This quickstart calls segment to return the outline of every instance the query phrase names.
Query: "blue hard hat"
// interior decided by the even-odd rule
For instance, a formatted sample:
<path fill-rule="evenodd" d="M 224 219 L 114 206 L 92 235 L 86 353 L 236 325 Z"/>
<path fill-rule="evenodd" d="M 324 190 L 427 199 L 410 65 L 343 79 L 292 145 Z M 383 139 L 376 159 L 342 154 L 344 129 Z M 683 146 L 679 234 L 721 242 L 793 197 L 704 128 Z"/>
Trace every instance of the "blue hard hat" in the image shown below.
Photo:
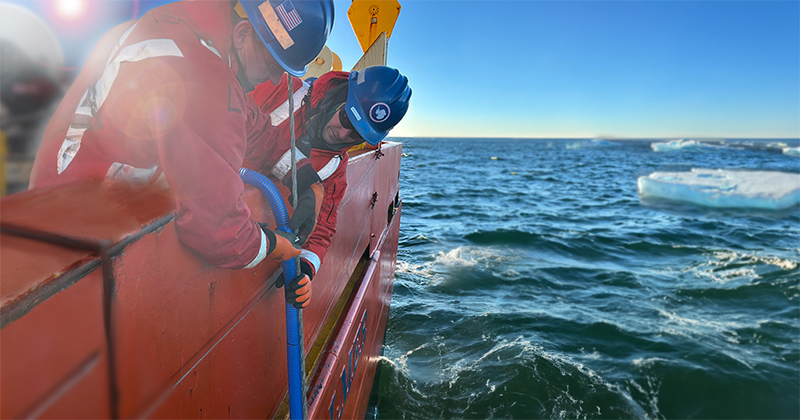
<path fill-rule="evenodd" d="M 305 74 L 307 65 L 320 53 L 325 44 L 332 29 L 334 21 L 334 6 L 332 0 L 240 0 L 241 6 L 260 38 L 276 61 L 291 75 L 299 77 Z"/>
<path fill-rule="evenodd" d="M 354 71 L 349 75 L 348 84 L 348 95 L 345 106 L 347 115 L 358 133 L 370 144 L 375 145 L 385 138 L 388 133 L 403 117 L 407 113 L 410 96 L 412 92 L 408 84 L 408 79 L 396 69 L 384 66 L 373 66 L 360 71 Z"/>

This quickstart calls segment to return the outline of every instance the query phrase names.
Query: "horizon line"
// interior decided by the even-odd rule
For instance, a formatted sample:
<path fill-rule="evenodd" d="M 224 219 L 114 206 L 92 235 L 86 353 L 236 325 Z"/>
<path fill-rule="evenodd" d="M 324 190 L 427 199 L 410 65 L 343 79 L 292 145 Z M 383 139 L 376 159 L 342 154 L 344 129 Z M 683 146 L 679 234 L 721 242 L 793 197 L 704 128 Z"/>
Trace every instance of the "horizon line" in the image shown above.
<path fill-rule="evenodd" d="M 669 139 L 678 140 L 684 139 L 693 140 L 800 140 L 800 137 L 705 137 L 683 136 L 653 137 L 605 137 L 601 136 L 589 137 L 501 137 L 479 136 L 422 136 L 417 135 L 413 136 L 389 136 L 386 138 L 418 138 L 441 139 L 518 139 L 541 140 L 578 140 L 589 139 L 612 140 L 665 140 Z"/>

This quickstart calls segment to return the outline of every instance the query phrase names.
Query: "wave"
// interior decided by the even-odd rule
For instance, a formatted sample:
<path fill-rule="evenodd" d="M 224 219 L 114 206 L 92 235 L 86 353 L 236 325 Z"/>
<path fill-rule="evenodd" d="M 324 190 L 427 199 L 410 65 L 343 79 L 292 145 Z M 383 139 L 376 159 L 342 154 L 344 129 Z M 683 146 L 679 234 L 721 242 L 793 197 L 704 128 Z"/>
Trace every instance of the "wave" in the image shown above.
<path fill-rule="evenodd" d="M 752 251 L 714 250 L 707 253 L 706 261 L 694 263 L 679 271 L 711 282 L 700 284 L 701 287 L 689 288 L 683 293 L 704 293 L 709 292 L 720 297 L 727 295 L 735 296 L 741 292 L 746 296 L 753 292 L 753 288 L 768 289 L 774 289 L 784 292 L 792 292 L 786 296 L 794 296 L 797 288 L 796 280 L 800 277 L 799 263 L 792 259 L 779 257 L 774 255 L 768 255 Z M 782 279 L 792 279 L 796 282 L 787 282 Z M 732 287 L 727 287 L 727 283 L 731 283 Z"/>
<path fill-rule="evenodd" d="M 499 229 L 491 231 L 479 231 L 463 235 L 464 239 L 468 240 L 477 244 L 486 245 L 508 244 L 531 245 L 551 243 L 551 241 L 540 234 L 527 232 L 514 229 Z"/>
<path fill-rule="evenodd" d="M 644 418 L 651 417 L 623 388 L 604 379 L 602 375 L 569 356 L 552 351 L 523 337 L 493 341 L 485 336 L 480 345 L 468 352 L 458 349 L 454 358 L 441 337 L 434 337 L 430 343 L 395 356 L 384 356 L 380 362 L 380 388 L 392 397 L 377 401 L 383 418 L 490 418 L 501 413 L 503 417 L 522 418 L 593 418 L 597 417 Z M 425 366 L 436 367 L 436 373 L 424 371 Z"/>
<path fill-rule="evenodd" d="M 653 258 L 679 257 L 693 255 L 704 250 L 702 247 L 685 245 L 692 243 L 701 243 L 705 239 L 700 235 L 679 235 L 674 233 L 658 232 L 648 234 L 616 232 L 606 229 L 592 229 L 550 233 L 536 233 L 512 229 L 500 229 L 488 231 L 478 231 L 463 235 L 464 239 L 479 245 L 490 246 L 505 246 L 514 249 L 522 247 L 529 248 L 542 258 L 569 265 L 598 268 L 618 268 L 621 263 L 630 259 L 639 260 L 645 256 Z M 551 216 L 561 222 L 569 217 L 562 214 Z M 544 222 L 548 221 L 551 217 L 543 217 Z M 602 233 L 614 234 L 614 236 Z"/>
<path fill-rule="evenodd" d="M 650 140 L 620 143 L 620 147 L 578 151 L 564 148 L 579 138 L 552 142 L 483 140 L 464 140 L 410 141 L 405 150 L 413 154 L 400 171 L 404 209 L 394 292 L 381 367 L 380 418 L 795 418 L 800 406 L 800 286 L 800 215 L 796 207 L 785 211 L 728 210 L 671 202 L 651 202 L 638 196 L 636 179 L 655 171 L 678 171 L 704 167 L 800 172 L 800 159 L 777 153 L 734 149 L 729 143 L 711 153 L 653 153 Z"/>
<path fill-rule="evenodd" d="M 657 403 L 649 411 L 661 418 L 795 418 L 800 400 L 795 370 L 786 369 L 780 374 L 764 374 L 764 365 L 755 370 L 747 368 L 743 370 L 734 368 L 731 364 L 720 364 L 715 360 L 725 356 L 721 353 L 713 353 L 710 357 L 704 354 L 694 357 L 694 363 L 688 364 L 683 360 L 658 357 L 639 357 L 631 361 L 633 369 L 639 375 L 625 381 L 633 397 Z"/>
<path fill-rule="evenodd" d="M 422 234 L 417 234 L 413 236 L 406 236 L 401 233 L 401 237 L 399 241 L 399 246 L 404 248 L 433 243 L 437 242 L 436 241 Z"/>
<path fill-rule="evenodd" d="M 519 273 L 505 267 L 506 263 L 517 261 L 520 257 L 517 252 L 497 247 L 479 247 L 461 246 L 448 251 L 442 251 L 430 256 L 433 260 L 420 264 L 416 264 L 400 259 L 398 260 L 396 270 L 399 279 L 409 278 L 417 284 L 427 286 L 437 286 L 436 291 L 440 293 L 461 292 L 490 287 L 506 281 L 512 281 L 519 277 Z"/>
<path fill-rule="evenodd" d="M 749 392 L 775 404 L 765 412 L 784 416 L 791 404 L 775 399 L 789 389 L 797 389 L 798 338 L 782 344 L 774 338 L 800 337 L 797 311 L 785 314 L 786 321 L 776 321 L 773 315 L 751 322 L 745 316 L 719 320 L 717 311 L 680 311 L 668 308 L 670 302 L 646 298 L 644 307 L 656 313 L 652 317 L 624 305 L 598 312 L 592 301 L 581 298 L 582 288 L 574 288 L 572 303 L 550 299 L 567 294 L 542 291 L 533 306 L 479 294 L 464 298 L 461 286 L 446 291 L 439 285 L 426 284 L 412 303 L 396 299 L 386 341 L 387 349 L 382 368 L 391 371 L 392 383 L 380 409 L 384 418 L 491 418 L 494 414 L 515 418 L 687 418 L 694 412 L 713 418 L 717 413 L 736 414 L 720 403 L 729 404 L 754 415 L 746 401 L 721 394 L 710 402 L 701 397 L 703 388 L 723 392 Z M 438 254 L 429 265 L 403 265 L 401 271 L 419 274 L 427 268 L 460 270 L 457 281 L 464 281 L 464 274 L 483 270 L 466 247 Z M 691 377 L 693 394 L 684 393 L 686 377 Z M 618 369 L 622 360 L 628 360 L 629 369 Z M 613 296 L 596 298 L 607 304 Z M 630 273 L 627 280 L 634 281 L 635 274 Z M 486 292 L 501 286 L 495 283 Z M 482 263 L 491 264 L 492 256 Z"/>

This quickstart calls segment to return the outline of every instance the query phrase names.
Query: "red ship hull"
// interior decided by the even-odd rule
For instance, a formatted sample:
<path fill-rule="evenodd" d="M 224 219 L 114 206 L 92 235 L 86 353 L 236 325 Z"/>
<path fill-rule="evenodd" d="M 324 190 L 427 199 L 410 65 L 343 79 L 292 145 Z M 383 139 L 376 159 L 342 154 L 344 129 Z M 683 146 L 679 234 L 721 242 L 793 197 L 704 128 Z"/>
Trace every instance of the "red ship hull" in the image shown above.
<path fill-rule="evenodd" d="M 173 202 L 167 190 L 151 187 L 143 189 L 80 182 L 66 187 L 30 191 L 2 198 L 0 224 L 0 322 L 0 417 L 31 417 L 66 418 L 148 417 L 161 418 L 258 418 L 285 417 L 287 377 L 283 290 L 274 288 L 278 264 L 262 264 L 255 270 L 224 270 L 207 265 L 179 243 L 172 220 Z M 364 418 L 388 315 L 397 251 L 401 204 L 397 190 L 402 146 L 391 142 L 378 151 L 363 151 L 350 157 L 347 193 L 341 204 L 337 232 L 323 264 L 313 283 L 313 301 L 303 314 L 310 418 Z M 254 188 L 245 191 L 254 219 L 275 224 L 265 201 Z"/>

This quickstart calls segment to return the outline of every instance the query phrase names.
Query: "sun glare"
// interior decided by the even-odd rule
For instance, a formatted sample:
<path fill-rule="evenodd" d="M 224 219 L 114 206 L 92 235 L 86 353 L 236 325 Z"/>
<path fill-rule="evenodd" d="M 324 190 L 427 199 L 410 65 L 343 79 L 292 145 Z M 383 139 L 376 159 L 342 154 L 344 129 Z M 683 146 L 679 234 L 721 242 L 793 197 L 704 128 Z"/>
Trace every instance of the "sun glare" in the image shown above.
<path fill-rule="evenodd" d="M 56 0 L 55 5 L 55 10 L 58 16 L 65 20 L 72 21 L 79 19 L 86 13 L 87 7 L 87 0 Z"/>

